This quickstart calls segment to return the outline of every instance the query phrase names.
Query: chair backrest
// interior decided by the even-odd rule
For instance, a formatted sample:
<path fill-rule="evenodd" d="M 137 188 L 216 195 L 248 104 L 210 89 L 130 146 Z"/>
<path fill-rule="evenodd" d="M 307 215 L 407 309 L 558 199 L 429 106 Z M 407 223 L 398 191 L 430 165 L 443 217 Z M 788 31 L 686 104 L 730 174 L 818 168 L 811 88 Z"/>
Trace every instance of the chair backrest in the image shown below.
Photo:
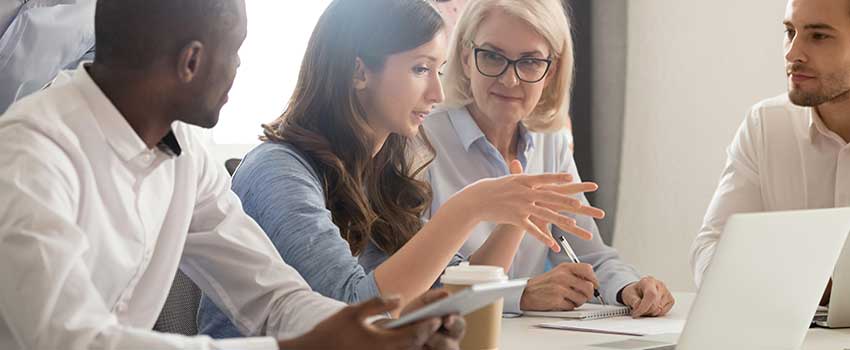
<path fill-rule="evenodd" d="M 198 333 L 197 324 L 197 313 L 199 306 L 201 295 L 200 289 L 182 271 L 178 271 L 174 280 L 165 304 L 160 314 L 154 327 L 155 331 L 167 333 L 175 333 L 187 335 L 195 335 Z M 236 158 L 225 161 L 225 166 L 230 175 L 232 175 L 241 162 L 241 159 Z"/>
<path fill-rule="evenodd" d="M 225 162 L 225 166 L 229 174 L 232 176 L 233 174 L 236 170 L 241 162 L 241 159 L 237 158 L 233 158 L 226 161 Z"/>
<path fill-rule="evenodd" d="M 165 304 L 162 310 L 153 329 L 156 331 L 166 333 L 176 333 L 186 335 L 195 335 L 198 333 L 197 324 L 197 315 L 201 294 L 200 290 L 182 271 L 178 271 L 176 275 Z"/>

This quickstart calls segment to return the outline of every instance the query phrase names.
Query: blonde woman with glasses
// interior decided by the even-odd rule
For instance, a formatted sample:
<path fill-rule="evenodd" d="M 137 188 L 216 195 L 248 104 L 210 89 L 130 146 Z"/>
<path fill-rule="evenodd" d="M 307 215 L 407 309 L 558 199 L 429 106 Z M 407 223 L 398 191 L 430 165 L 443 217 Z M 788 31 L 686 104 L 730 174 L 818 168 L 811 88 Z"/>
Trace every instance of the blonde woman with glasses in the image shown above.
<path fill-rule="evenodd" d="M 467 4 L 452 35 L 448 60 L 443 78 L 446 97 L 443 107 L 426 119 L 425 130 L 438 155 L 426 174 L 433 189 L 432 209 L 436 210 L 455 193 L 479 180 L 523 172 L 530 174 L 551 173 L 569 173 L 578 183 L 580 178 L 569 147 L 568 113 L 573 72 L 573 48 L 568 19 L 559 0 L 473 0 Z M 643 277 L 631 266 L 623 262 L 614 249 L 604 244 L 593 219 L 602 217 L 601 213 L 578 211 L 577 226 L 594 234 L 592 240 L 577 239 L 556 227 L 550 229 L 554 238 L 565 237 L 584 264 L 572 263 L 565 254 L 552 251 L 518 227 L 488 223 L 479 224 L 461 249 L 460 254 L 472 262 L 495 261 L 509 271 L 512 278 L 531 277 L 523 294 L 514 300 L 506 300 L 506 312 L 570 310 L 590 301 L 631 306 L 633 317 L 665 315 L 673 307 L 674 299 L 664 283 L 651 277 Z M 577 195 L 581 202 L 590 208 L 584 195 Z M 493 251 L 517 253 L 491 256 Z M 597 288 L 601 297 L 593 297 Z M 547 272 L 547 262 L 552 268 Z"/>

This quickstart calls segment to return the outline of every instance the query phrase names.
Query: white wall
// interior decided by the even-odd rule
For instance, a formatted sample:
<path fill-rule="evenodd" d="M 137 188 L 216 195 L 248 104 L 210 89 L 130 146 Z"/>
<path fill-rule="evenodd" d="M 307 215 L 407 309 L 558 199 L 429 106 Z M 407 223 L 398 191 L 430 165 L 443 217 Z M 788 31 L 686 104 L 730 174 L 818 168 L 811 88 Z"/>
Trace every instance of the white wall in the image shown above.
<path fill-rule="evenodd" d="M 749 107 L 760 99 L 774 96 L 785 91 L 784 61 L 782 50 L 784 2 L 775 0 L 720 1 L 670 0 L 630 0 L 628 6 L 628 48 L 623 151 L 614 244 L 626 260 L 635 264 L 644 272 L 663 279 L 675 290 L 685 291 L 695 289 L 688 261 L 690 245 L 698 230 L 725 161 L 725 150 Z"/>

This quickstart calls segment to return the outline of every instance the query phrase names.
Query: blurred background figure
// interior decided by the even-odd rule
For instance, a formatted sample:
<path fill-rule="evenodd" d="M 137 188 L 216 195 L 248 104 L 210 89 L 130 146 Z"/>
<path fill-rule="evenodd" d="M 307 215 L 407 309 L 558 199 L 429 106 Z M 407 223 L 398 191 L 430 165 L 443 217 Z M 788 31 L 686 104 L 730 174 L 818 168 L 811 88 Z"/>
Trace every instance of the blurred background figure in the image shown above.
<path fill-rule="evenodd" d="M 5 0 L 0 2 L 0 113 L 4 112 L 13 102 L 39 90 L 52 81 L 61 70 L 68 68 L 75 68 L 82 61 L 93 59 L 95 38 L 94 31 L 94 10 L 95 0 Z"/>
<path fill-rule="evenodd" d="M 438 10 L 443 16 L 446 22 L 447 28 L 449 32 L 453 31 L 454 27 L 461 12 L 465 6 L 468 0 L 430 0 Z"/>

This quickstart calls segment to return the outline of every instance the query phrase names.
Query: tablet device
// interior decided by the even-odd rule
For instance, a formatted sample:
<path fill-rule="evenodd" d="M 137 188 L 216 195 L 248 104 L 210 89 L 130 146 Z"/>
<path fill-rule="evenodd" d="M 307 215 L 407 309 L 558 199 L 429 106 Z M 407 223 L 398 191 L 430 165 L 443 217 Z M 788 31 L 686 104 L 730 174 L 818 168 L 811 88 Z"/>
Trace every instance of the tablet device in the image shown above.
<path fill-rule="evenodd" d="M 385 327 L 390 329 L 404 326 L 425 319 L 433 317 L 440 317 L 452 314 L 466 315 L 514 293 L 521 293 L 527 283 L 527 279 L 518 279 L 509 281 L 477 284 L 452 295 L 401 317 L 386 324 Z"/>

